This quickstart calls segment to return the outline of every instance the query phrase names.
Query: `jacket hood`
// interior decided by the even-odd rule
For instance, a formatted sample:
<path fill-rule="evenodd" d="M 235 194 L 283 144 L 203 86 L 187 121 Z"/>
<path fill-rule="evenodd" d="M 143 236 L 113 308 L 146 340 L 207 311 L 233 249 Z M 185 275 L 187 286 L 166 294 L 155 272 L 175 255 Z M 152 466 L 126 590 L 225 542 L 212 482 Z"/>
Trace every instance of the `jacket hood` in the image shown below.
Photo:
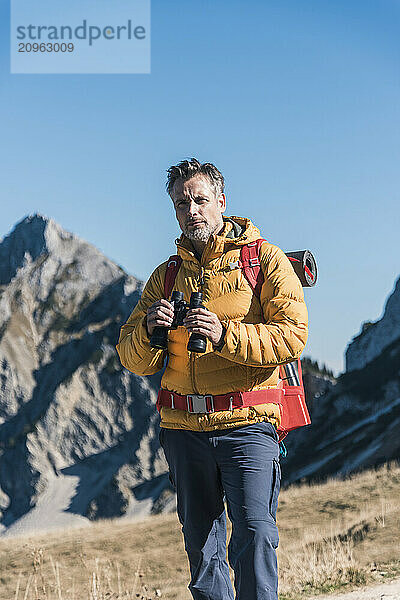
<path fill-rule="evenodd" d="M 248 218 L 235 216 L 223 217 L 224 226 L 221 232 L 216 235 L 211 235 L 203 251 L 203 257 L 207 252 L 208 258 L 213 258 L 221 254 L 230 248 L 236 246 L 241 246 L 259 239 L 261 236 L 259 229 Z M 190 240 L 183 234 L 175 242 L 177 246 L 178 253 L 184 260 L 192 259 L 197 260 L 194 248 Z"/>

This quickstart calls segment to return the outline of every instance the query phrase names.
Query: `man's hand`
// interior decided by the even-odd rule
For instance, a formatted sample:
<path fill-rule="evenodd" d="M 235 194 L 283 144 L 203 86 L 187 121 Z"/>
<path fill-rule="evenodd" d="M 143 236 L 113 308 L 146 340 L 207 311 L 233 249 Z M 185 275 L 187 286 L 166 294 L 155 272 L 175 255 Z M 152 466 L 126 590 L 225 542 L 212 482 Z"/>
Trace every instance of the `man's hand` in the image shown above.
<path fill-rule="evenodd" d="M 213 313 L 204 308 L 197 308 L 189 310 L 186 317 L 183 322 L 184 325 L 190 333 L 199 333 L 207 337 L 211 341 L 214 346 L 217 346 L 221 340 L 221 338 L 223 331 L 223 327 L 216 314 Z"/>
<path fill-rule="evenodd" d="M 150 338 L 155 328 L 156 327 L 169 327 L 172 323 L 174 315 L 173 305 L 168 301 L 164 299 L 161 299 L 150 306 L 147 310 L 147 330 Z"/>

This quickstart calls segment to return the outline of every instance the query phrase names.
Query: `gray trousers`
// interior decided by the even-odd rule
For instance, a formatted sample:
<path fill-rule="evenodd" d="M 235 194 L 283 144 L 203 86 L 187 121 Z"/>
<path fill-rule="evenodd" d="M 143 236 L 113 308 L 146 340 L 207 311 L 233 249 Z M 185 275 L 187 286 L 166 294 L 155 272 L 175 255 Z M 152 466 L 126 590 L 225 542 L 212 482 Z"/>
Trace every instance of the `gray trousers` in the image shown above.
<path fill-rule="evenodd" d="M 256 424 L 210 432 L 199 432 L 161 428 L 160 439 L 169 466 L 170 478 L 177 491 L 177 510 L 182 529 L 192 577 L 188 587 L 194 600 L 277 600 L 278 584 L 276 550 L 279 538 L 276 523 L 276 514 L 280 484 L 279 445 L 276 430 L 268 421 Z M 226 519 L 224 499 L 226 499 L 229 518 L 232 524 L 232 533 L 228 548 L 228 560 L 234 572 L 235 597 L 231 584 L 226 556 Z"/>

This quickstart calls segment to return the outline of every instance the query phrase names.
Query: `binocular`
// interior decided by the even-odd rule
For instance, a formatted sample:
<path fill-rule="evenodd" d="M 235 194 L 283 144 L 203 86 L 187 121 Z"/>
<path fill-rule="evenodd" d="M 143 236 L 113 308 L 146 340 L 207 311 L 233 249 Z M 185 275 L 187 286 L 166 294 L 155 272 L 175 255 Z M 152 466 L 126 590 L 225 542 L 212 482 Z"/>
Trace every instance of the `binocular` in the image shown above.
<path fill-rule="evenodd" d="M 192 292 L 189 304 L 185 302 L 183 293 L 178 291 L 173 291 L 170 301 L 174 309 L 174 317 L 170 328 L 162 327 L 156 327 L 151 335 L 150 342 L 151 347 L 166 350 L 168 346 L 168 333 L 169 329 L 175 329 L 183 325 L 183 321 L 189 309 L 198 308 L 205 308 L 202 304 L 202 292 Z M 317 278 L 317 265 L 313 255 L 308 249 L 303 251 L 289 252 L 286 254 L 291 264 L 303 287 L 312 287 L 316 284 Z M 206 350 L 207 339 L 202 334 L 192 333 L 189 339 L 187 349 L 192 352 L 204 353 Z"/>
<path fill-rule="evenodd" d="M 202 292 L 192 292 L 190 299 L 190 303 L 185 302 L 183 293 L 178 291 L 173 291 L 170 302 L 173 306 L 174 312 L 173 322 L 169 328 L 165 327 L 156 327 L 151 335 L 150 342 L 152 348 L 167 349 L 168 345 L 168 331 L 182 326 L 187 313 L 190 309 L 197 308 L 205 308 L 202 304 Z M 206 346 L 207 342 L 206 337 L 198 333 L 192 333 L 188 341 L 187 349 L 192 352 L 203 353 L 206 351 Z"/>

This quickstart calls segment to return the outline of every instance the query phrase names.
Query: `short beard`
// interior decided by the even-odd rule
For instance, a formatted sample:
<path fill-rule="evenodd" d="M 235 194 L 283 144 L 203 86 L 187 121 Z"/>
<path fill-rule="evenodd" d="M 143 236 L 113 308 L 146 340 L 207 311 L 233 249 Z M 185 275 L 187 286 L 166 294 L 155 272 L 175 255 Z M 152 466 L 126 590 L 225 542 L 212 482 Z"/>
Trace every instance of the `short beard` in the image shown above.
<path fill-rule="evenodd" d="M 209 238 L 213 233 L 208 223 L 205 223 L 204 227 L 200 227 L 193 230 L 190 230 L 187 225 L 183 228 L 183 232 L 188 239 L 201 242 L 207 242 Z"/>

